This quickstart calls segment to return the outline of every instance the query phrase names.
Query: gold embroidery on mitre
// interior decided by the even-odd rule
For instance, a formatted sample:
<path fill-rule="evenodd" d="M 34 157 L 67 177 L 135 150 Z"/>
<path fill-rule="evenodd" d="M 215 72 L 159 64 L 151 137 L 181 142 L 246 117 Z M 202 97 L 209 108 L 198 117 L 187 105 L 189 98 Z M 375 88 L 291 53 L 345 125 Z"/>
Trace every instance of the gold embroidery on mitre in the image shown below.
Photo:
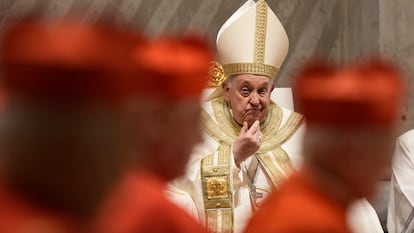
<path fill-rule="evenodd" d="M 253 53 L 253 61 L 250 63 L 231 63 L 223 65 L 224 72 L 228 78 L 229 76 L 240 74 L 250 74 L 261 75 L 266 76 L 274 80 L 279 70 L 278 68 L 267 64 L 265 64 L 266 37 L 267 31 L 267 19 L 268 7 L 267 3 L 263 0 L 259 0 L 256 4 L 256 16 L 255 35 L 255 39 Z"/>
<path fill-rule="evenodd" d="M 261 75 L 274 79 L 279 71 L 276 67 L 269 65 L 257 63 L 229 63 L 231 64 L 227 64 L 223 65 L 224 73 L 228 76 L 229 76 L 240 74 L 250 74 Z"/>
<path fill-rule="evenodd" d="M 264 64 L 265 53 L 265 49 L 267 22 L 267 5 L 265 1 L 263 0 L 259 0 L 256 4 L 256 23 L 255 34 L 254 59 L 254 63 Z"/>
<path fill-rule="evenodd" d="M 214 61 L 212 61 L 211 63 L 210 61 L 208 76 L 208 87 L 218 87 L 226 78 L 226 77 L 223 66 L 218 62 Z"/>

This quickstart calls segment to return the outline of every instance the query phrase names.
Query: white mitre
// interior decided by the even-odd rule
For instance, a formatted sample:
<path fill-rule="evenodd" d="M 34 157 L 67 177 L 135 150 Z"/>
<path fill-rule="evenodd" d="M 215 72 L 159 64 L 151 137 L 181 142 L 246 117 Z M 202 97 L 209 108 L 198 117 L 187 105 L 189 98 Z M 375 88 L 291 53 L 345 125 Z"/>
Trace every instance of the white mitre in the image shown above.
<path fill-rule="evenodd" d="M 222 95 L 221 83 L 228 77 L 239 74 L 253 74 L 266 76 L 274 80 L 287 55 L 289 46 L 289 40 L 285 30 L 280 21 L 268 5 L 265 0 L 258 0 L 256 3 L 252 0 L 248 0 L 226 21 L 218 32 L 216 44 L 220 62 L 213 62 L 210 71 L 209 87 L 217 87 L 208 100 Z"/>

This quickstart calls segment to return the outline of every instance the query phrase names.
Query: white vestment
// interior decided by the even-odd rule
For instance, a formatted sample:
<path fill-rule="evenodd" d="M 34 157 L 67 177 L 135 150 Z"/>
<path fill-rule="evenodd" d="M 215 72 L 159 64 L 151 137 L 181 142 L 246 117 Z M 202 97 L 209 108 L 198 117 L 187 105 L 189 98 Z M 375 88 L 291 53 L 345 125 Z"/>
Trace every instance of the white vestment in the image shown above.
<path fill-rule="evenodd" d="M 410 130 L 399 137 L 396 144 L 392 172 L 390 196 L 388 205 L 387 226 L 388 232 L 393 233 L 410 233 L 414 231 L 414 181 L 414 130 Z"/>
<path fill-rule="evenodd" d="M 231 159 L 232 177 L 234 217 L 233 221 L 234 223 L 233 228 L 235 233 L 242 233 L 250 218 L 255 208 L 259 207 L 262 202 L 271 191 L 274 186 L 274 184 L 267 174 L 265 169 L 257 160 L 253 155 L 252 157 L 241 163 L 239 170 L 234 163 L 234 159 Z M 220 145 L 209 133 L 203 133 L 203 143 L 196 147 L 188 165 L 187 172 L 185 176 L 170 183 L 167 192 L 173 201 L 181 206 L 198 219 L 201 223 L 206 224 L 206 211 L 204 207 L 204 198 L 202 186 L 202 178 L 200 174 L 201 160 L 210 154 L 216 153 Z M 383 233 L 377 214 L 370 204 L 365 199 L 356 202 L 350 210 L 349 219 L 351 228 L 356 233 Z M 302 158 L 302 142 L 305 128 L 305 124 L 301 123 L 297 130 L 280 146 L 288 156 L 293 167 L 297 168 L 300 166 Z M 204 103 L 203 108 L 219 126 L 222 122 L 215 117 L 212 101 Z M 280 127 L 281 128 L 285 125 L 292 113 L 290 109 L 280 108 L 282 113 Z M 255 202 L 258 205 L 252 204 L 251 191 L 252 178 L 257 191 L 262 197 L 257 198 Z M 283 175 L 289 175 L 289 171 L 285 171 Z"/>

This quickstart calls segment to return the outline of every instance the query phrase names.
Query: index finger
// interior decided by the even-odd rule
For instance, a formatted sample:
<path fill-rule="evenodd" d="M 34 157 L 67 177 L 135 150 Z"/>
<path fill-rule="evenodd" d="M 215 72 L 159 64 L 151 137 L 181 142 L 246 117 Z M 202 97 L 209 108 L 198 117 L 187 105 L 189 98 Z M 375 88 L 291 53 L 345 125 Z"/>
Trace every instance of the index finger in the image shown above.
<path fill-rule="evenodd" d="M 245 134 L 248 130 L 248 124 L 245 120 L 243 123 L 242 129 L 241 127 L 240 135 Z"/>
<path fill-rule="evenodd" d="M 260 125 L 259 127 L 260 122 L 257 120 L 256 120 L 253 125 L 249 128 L 248 132 L 254 134 L 259 130 L 260 130 Z"/>

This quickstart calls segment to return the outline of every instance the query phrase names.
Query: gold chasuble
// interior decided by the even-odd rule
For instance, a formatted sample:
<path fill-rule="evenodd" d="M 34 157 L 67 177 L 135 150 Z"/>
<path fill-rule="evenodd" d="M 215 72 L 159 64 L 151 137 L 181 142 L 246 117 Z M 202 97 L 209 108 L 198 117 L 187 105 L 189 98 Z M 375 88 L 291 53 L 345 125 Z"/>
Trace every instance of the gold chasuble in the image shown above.
<path fill-rule="evenodd" d="M 241 127 L 233 118 L 230 114 L 230 110 L 223 97 L 214 100 L 212 104 L 215 117 L 217 122 L 213 120 L 207 112 L 202 111 L 202 124 L 203 128 L 219 145 L 218 150 L 202 159 L 201 164 L 201 180 L 206 216 L 206 224 L 211 232 L 233 232 L 233 187 L 232 162 L 233 158 L 231 150 L 231 146 L 233 142 L 239 134 Z M 283 179 L 288 175 L 293 168 L 288 155 L 280 146 L 293 135 L 300 125 L 302 121 L 302 117 L 299 113 L 292 112 L 285 124 L 281 125 L 283 112 L 276 104 L 271 103 L 266 121 L 261 124 L 261 129 L 263 133 L 263 143 L 255 155 L 260 165 L 274 185 L 278 186 Z M 257 194 L 252 181 L 250 196 L 252 203 Z"/>

